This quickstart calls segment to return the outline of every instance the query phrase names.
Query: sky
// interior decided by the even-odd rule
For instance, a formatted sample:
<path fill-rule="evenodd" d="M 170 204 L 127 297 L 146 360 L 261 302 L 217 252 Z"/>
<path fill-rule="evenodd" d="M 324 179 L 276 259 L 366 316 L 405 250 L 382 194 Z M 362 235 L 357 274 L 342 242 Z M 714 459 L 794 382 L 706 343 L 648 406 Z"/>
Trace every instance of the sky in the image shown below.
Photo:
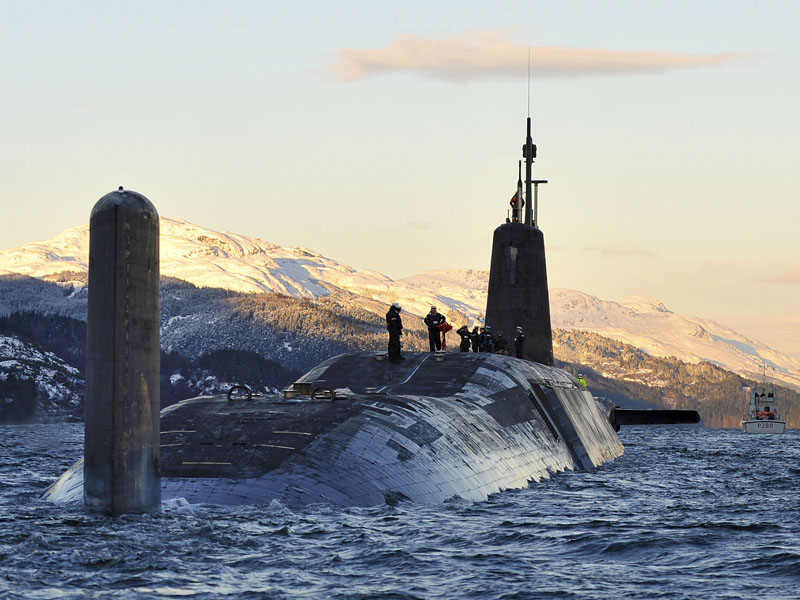
<path fill-rule="evenodd" d="M 569 0 L 280 2 L 274 1 L 0 1 L 0 248 L 15 247 L 87 223 L 94 202 L 120 185 L 146 195 L 162 214 L 288 246 L 303 246 L 350 265 L 399 278 L 434 269 L 488 269 L 493 230 L 504 221 L 514 189 L 529 108 L 538 152 L 533 177 L 548 180 L 539 192 L 539 223 L 547 243 L 549 283 L 620 302 L 633 295 L 654 296 L 674 311 L 715 320 L 800 358 L 800 249 L 797 163 L 800 134 L 800 1 Z"/>

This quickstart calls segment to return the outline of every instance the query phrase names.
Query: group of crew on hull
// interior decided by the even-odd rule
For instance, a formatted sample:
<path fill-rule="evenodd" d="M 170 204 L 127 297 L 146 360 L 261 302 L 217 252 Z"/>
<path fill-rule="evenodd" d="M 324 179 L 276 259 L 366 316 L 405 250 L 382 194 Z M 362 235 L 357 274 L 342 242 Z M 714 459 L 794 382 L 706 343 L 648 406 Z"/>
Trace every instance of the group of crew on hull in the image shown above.
<path fill-rule="evenodd" d="M 461 337 L 460 348 L 461 352 L 469 352 L 470 348 L 474 352 L 487 352 L 507 355 L 511 354 L 507 346 L 508 341 L 501 330 L 494 334 L 490 326 L 479 327 L 475 326 L 471 332 L 465 324 L 455 332 Z M 514 355 L 519 358 L 523 358 L 523 351 L 525 336 L 521 327 L 517 327 L 513 341 L 514 345 Z"/>
<path fill-rule="evenodd" d="M 475 326 L 471 332 L 466 324 L 455 331 L 461 337 L 460 346 L 460 352 L 487 352 L 508 355 L 507 340 L 501 331 L 493 334 L 490 326 L 479 327 Z M 388 352 L 388 357 L 391 362 L 398 362 L 404 359 L 400 353 L 400 338 L 402 334 L 402 320 L 400 316 L 401 308 L 399 304 L 393 303 L 386 315 L 387 329 L 389 333 Z M 424 317 L 424 322 L 428 329 L 430 349 L 431 353 L 443 350 L 442 334 L 453 328 L 447 322 L 445 316 L 439 313 L 436 306 L 432 306 L 429 313 Z M 515 356 L 522 359 L 525 337 L 521 326 L 518 326 L 513 340 Z"/>

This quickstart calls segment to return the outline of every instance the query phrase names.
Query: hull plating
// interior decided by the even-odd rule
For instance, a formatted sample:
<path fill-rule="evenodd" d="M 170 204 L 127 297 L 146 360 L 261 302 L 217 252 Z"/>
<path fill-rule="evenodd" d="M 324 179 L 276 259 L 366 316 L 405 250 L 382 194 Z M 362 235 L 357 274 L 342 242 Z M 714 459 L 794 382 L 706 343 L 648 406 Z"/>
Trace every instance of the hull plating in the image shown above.
<path fill-rule="evenodd" d="M 776 420 L 755 420 L 751 421 L 743 421 L 743 426 L 746 433 L 756 433 L 777 434 L 781 434 L 785 432 L 785 422 Z"/>
<path fill-rule="evenodd" d="M 164 409 L 161 416 L 161 482 L 163 498 L 182 497 L 193 503 L 239 504 L 268 502 L 275 499 L 287 504 L 330 502 L 346 505 L 371 505 L 403 499 L 430 504 L 458 497 L 477 501 L 503 490 L 520 488 L 565 469 L 591 469 L 620 456 L 624 450 L 602 409 L 571 375 L 552 367 L 492 354 L 451 353 L 440 362 L 428 353 L 409 354 L 400 365 L 377 360 L 373 353 L 354 353 L 332 358 L 310 371 L 294 385 L 300 389 L 323 387 L 337 390 L 336 401 L 274 397 L 230 402 L 224 397 L 204 397 L 187 400 Z M 82 466 L 77 463 L 48 490 L 46 497 L 55 501 L 82 500 Z"/>

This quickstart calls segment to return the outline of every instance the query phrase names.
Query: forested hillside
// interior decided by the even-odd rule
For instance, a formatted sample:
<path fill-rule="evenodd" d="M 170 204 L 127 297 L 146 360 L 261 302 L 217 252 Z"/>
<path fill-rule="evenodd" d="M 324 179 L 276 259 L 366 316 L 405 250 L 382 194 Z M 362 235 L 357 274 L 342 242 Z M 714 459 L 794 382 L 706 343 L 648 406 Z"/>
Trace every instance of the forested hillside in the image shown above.
<path fill-rule="evenodd" d="M 697 409 L 707 427 L 739 427 L 741 419 L 746 412 L 747 398 L 741 387 L 756 385 L 756 381 L 745 379 L 708 362 L 689 364 L 673 358 L 655 358 L 632 346 L 589 332 L 574 330 L 553 330 L 554 355 L 566 369 L 574 373 L 582 372 L 586 378 L 590 389 L 595 395 L 608 397 L 626 407 L 636 408 L 639 403 L 653 407 Z M 800 427 L 800 394 L 776 385 L 781 409 L 787 419 L 787 427 Z"/>
<path fill-rule="evenodd" d="M 69 317 L 26 312 L 0 318 L 0 423 L 14 423 L 45 419 L 70 417 L 83 418 L 84 410 L 86 323 Z M 194 358 L 189 358 L 178 353 L 161 351 L 161 371 L 160 392 L 162 408 L 183 399 L 199 395 L 225 393 L 235 384 L 243 384 L 258 392 L 275 393 L 297 378 L 301 373 L 247 350 L 218 349 Z"/>
<path fill-rule="evenodd" d="M 248 349 L 290 368 L 305 371 L 327 358 L 348 351 L 386 349 L 385 313 L 388 307 L 375 304 L 374 313 L 340 293 L 312 300 L 270 293 L 258 294 L 241 294 L 214 288 L 199 288 L 172 278 L 162 283 L 162 346 L 169 351 L 176 351 L 191 358 L 220 348 Z M 423 332 L 421 319 L 403 315 L 406 328 L 403 343 L 405 350 L 420 350 L 427 347 L 427 334 Z"/>
<path fill-rule="evenodd" d="M 292 297 L 272 293 L 244 294 L 216 288 L 200 288 L 175 278 L 162 278 L 161 294 L 162 356 L 162 404 L 199 394 L 223 392 L 233 383 L 243 383 L 260 390 L 282 388 L 308 369 L 331 356 L 348 351 L 386 349 L 385 304 L 333 288 L 330 295 L 313 299 Z M 747 402 L 741 386 L 751 382 L 708 362 L 689 364 L 673 358 L 656 358 L 634 347 L 593 333 L 576 330 L 554 330 L 554 356 L 568 371 L 585 373 L 593 394 L 606 396 L 625 407 L 643 406 L 698 409 L 708 427 L 738 427 Z M 51 277 L 59 282 L 19 276 L 0 277 L 0 333 L 16 337 L 42 353 L 50 352 L 82 373 L 85 367 L 86 301 L 85 279 L 69 273 Z M 0 394 L 10 411 L 22 417 L 37 411 L 19 404 L 30 390 L 31 373 L 0 366 Z M 402 339 L 404 351 L 427 351 L 427 336 L 421 317 L 402 312 L 406 332 Z M 787 389 L 778 388 L 781 406 L 791 427 L 800 426 L 800 395 Z M 464 323 L 464 316 L 454 313 L 446 315 L 455 328 Z M 458 349 L 457 338 L 453 333 L 448 336 L 451 350 Z M 47 393 L 40 385 L 38 396 L 40 408 Z M 82 403 L 82 387 L 73 392 L 76 402 Z M 81 404 L 74 414 L 83 414 Z"/>

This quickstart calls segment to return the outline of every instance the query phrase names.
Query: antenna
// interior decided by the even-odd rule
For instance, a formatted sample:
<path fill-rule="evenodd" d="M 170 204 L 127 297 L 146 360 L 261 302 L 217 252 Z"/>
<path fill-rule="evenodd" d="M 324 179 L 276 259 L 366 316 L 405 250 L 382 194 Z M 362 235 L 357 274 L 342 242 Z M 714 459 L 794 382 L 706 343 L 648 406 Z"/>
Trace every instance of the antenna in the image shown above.
<path fill-rule="evenodd" d="M 528 45 L 528 104 L 527 133 L 525 145 L 523 147 L 523 154 L 526 164 L 525 195 L 525 202 L 524 221 L 522 217 L 522 211 L 520 214 L 521 220 L 527 225 L 538 227 L 538 188 L 539 184 L 544 184 L 548 181 L 543 179 L 535 180 L 532 179 L 532 164 L 537 153 L 537 149 L 531 137 L 530 96 L 531 80 L 531 70 L 530 47 Z"/>

